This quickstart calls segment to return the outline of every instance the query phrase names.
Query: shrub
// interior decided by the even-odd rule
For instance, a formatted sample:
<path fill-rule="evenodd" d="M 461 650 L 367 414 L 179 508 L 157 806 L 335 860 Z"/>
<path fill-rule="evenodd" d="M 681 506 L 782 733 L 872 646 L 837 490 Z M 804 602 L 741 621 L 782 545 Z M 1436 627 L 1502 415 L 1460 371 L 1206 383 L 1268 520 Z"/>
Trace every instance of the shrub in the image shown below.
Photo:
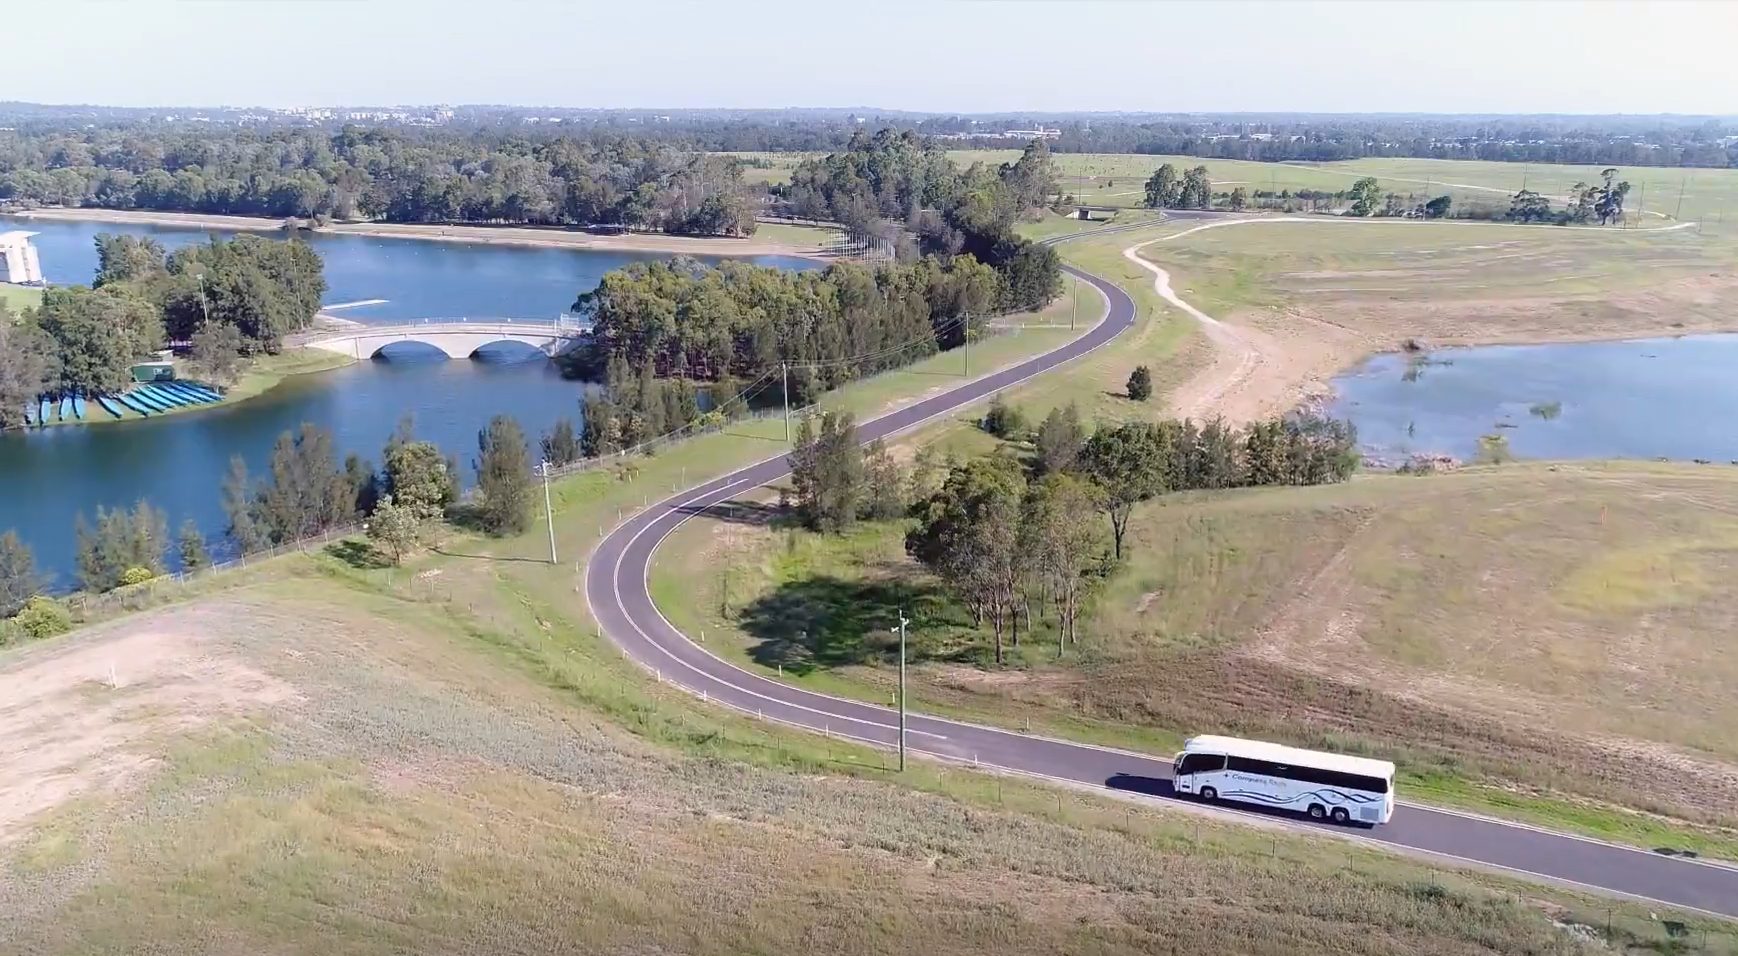
<path fill-rule="evenodd" d="M 999 393 L 994 396 L 981 424 L 986 432 L 999 438 L 1014 439 L 1021 437 L 1027 429 L 1024 415 L 1016 408 L 1007 404 Z"/>
<path fill-rule="evenodd" d="M 139 585 L 144 583 L 156 576 L 149 568 L 135 566 L 126 569 L 121 576 L 119 583 L 122 587 Z"/>
<path fill-rule="evenodd" d="M 64 604 L 47 596 L 39 595 L 32 598 L 12 621 L 13 626 L 19 631 L 31 638 L 39 640 L 71 631 L 73 624 L 70 612 Z"/>
<path fill-rule="evenodd" d="M 1126 385 L 1126 393 L 1128 398 L 1135 401 L 1147 401 L 1151 396 L 1153 391 L 1151 371 L 1146 365 L 1136 366 L 1129 378 Z"/>

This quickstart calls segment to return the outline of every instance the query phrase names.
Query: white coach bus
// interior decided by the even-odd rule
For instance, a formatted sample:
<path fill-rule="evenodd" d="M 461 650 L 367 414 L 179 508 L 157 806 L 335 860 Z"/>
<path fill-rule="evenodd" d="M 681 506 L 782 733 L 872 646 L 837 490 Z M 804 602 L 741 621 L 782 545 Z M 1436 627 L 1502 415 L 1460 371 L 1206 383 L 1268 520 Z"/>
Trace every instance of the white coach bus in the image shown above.
<path fill-rule="evenodd" d="M 1174 788 L 1179 795 L 1191 794 L 1205 801 L 1226 800 L 1305 813 L 1312 819 L 1371 826 L 1388 822 L 1394 810 L 1394 763 L 1385 761 L 1304 750 L 1271 743 L 1216 736 L 1200 736 L 1186 740 L 1184 750 L 1175 757 Z"/>

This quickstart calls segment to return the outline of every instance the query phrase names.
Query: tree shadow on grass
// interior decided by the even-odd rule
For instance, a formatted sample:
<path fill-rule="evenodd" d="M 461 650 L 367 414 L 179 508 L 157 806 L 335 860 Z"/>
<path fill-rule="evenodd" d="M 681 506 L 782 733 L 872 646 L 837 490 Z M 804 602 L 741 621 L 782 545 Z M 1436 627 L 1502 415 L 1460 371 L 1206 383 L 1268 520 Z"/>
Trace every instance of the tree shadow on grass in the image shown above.
<path fill-rule="evenodd" d="M 345 539 L 327 545 L 324 549 L 325 553 L 343 562 L 350 567 L 361 570 L 376 570 L 390 567 L 391 563 L 387 558 L 376 551 L 368 542 L 355 539 Z"/>
<path fill-rule="evenodd" d="M 760 642 L 750 649 L 751 658 L 764 666 L 778 666 L 797 674 L 870 662 L 897 662 L 898 654 L 897 630 L 901 608 L 910 619 L 925 620 L 948 604 L 945 594 L 935 586 L 896 580 L 851 581 L 829 576 L 821 576 L 788 583 L 768 593 L 744 608 L 738 622 L 745 632 Z M 908 630 L 908 660 L 917 658 L 911 637 Z"/>

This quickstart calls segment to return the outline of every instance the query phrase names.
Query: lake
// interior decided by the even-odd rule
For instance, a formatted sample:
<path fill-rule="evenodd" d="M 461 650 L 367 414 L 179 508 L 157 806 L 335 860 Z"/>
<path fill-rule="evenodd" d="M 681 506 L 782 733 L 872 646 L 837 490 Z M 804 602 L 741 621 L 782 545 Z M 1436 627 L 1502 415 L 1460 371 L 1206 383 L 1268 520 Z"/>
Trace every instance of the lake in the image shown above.
<path fill-rule="evenodd" d="M 1480 436 L 1501 434 L 1515 457 L 1539 459 L 1705 459 L 1723 462 L 1738 459 L 1738 353 L 1738 335 L 1726 334 L 1625 341 L 1443 349 L 1424 356 L 1380 354 L 1334 380 L 1330 414 L 1352 420 L 1368 455 L 1395 462 L 1415 452 L 1446 453 L 1467 461 L 1478 452 Z"/>
<path fill-rule="evenodd" d="M 416 239 L 311 233 L 303 235 L 324 259 L 328 305 L 384 298 L 384 303 L 341 310 L 342 317 L 358 321 L 390 322 L 416 318 L 520 318 L 551 319 L 571 308 L 578 293 L 594 289 L 604 273 L 635 262 L 670 258 L 665 254 L 526 247 Z M 33 232 L 45 279 L 52 284 L 90 284 L 97 268 L 95 238 L 100 232 L 153 237 L 170 250 L 216 238 L 232 238 L 235 233 L 148 225 L 26 219 L 0 216 L 0 232 L 16 228 Z M 783 256 L 744 257 L 757 265 L 799 270 L 819 267 L 815 260 Z M 697 256 L 699 260 L 716 263 L 721 257 Z M 257 235 L 282 239 L 280 232 Z"/>
<path fill-rule="evenodd" d="M 277 435 L 309 421 L 333 431 L 339 452 L 358 452 L 378 465 L 380 449 L 403 415 L 413 415 L 419 435 L 457 454 L 468 476 L 476 451 L 476 434 L 496 413 L 514 416 L 533 439 L 563 416 L 579 422 L 579 404 L 589 385 L 561 379 L 549 361 L 528 348 L 502 344 L 468 361 L 452 361 L 417 346 L 392 346 L 380 358 L 328 373 L 295 377 L 255 400 L 158 419 L 0 434 L 0 529 L 16 529 L 61 588 L 74 584 L 74 520 L 77 513 L 93 514 L 96 506 L 126 507 L 142 497 L 168 512 L 173 527 L 190 515 L 209 536 L 219 535 L 225 524 L 218 493 L 231 456 L 240 454 L 255 475 L 263 473 Z M 316 234 L 309 239 L 325 260 L 329 304 L 383 298 L 379 305 L 345 309 L 339 315 L 362 322 L 392 322 L 425 317 L 554 318 L 612 268 L 667 256 Z M 0 219 L 0 227 L 33 230 L 45 276 L 53 283 L 89 283 L 96 267 L 95 236 L 102 232 L 153 236 L 171 249 L 227 233 L 126 224 Z M 816 261 L 787 257 L 756 257 L 757 264 L 792 269 L 818 268 Z"/>

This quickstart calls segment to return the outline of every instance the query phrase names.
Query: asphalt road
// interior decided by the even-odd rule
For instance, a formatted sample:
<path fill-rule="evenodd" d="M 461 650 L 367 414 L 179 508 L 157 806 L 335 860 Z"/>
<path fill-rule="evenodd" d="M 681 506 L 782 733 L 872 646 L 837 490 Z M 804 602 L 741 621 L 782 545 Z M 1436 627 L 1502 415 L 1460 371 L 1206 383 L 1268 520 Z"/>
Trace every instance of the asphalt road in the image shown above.
<path fill-rule="evenodd" d="M 687 518 L 789 473 L 782 454 L 652 504 L 613 530 L 596 548 L 585 571 L 585 594 L 594 618 L 608 637 L 659 677 L 706 699 L 758 717 L 879 746 L 897 747 L 896 710 L 810 692 L 747 671 L 717 658 L 679 632 L 657 611 L 648 589 L 649 566 L 657 546 Z M 1372 830 L 1353 830 L 1356 838 L 1457 861 L 1738 918 L 1738 869 L 1402 802 L 1390 823 Z M 908 717 L 907 750 L 964 763 L 1170 798 L 1170 760 L 910 713 Z M 863 442 L 904 431 L 1094 351 L 1130 328 L 1136 315 L 1133 300 L 1112 282 L 1069 269 L 1099 290 L 1109 305 L 1104 321 L 1059 349 L 858 425 Z M 1316 826 L 1287 816 L 1288 824 Z"/>

